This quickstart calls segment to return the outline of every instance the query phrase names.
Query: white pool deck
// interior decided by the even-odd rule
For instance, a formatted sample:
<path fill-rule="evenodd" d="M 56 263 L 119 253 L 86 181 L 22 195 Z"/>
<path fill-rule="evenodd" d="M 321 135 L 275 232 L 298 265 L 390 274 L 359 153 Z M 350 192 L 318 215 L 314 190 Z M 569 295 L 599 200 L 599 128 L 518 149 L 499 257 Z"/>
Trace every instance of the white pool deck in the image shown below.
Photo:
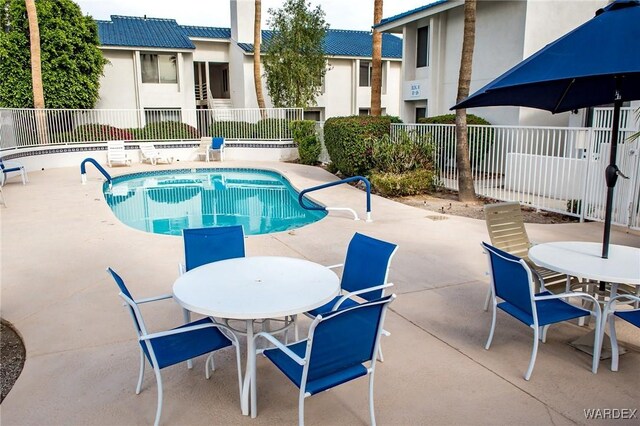
<path fill-rule="evenodd" d="M 597 376 L 590 373 L 590 357 L 566 344 L 589 330 L 570 323 L 551 327 L 546 344 L 541 345 L 531 381 L 523 380 L 532 344 L 531 330 L 500 312 L 492 350 L 484 351 L 491 316 L 481 309 L 487 289 L 486 260 L 478 243 L 488 239 L 484 221 L 450 216 L 445 220 L 432 220 L 437 214 L 373 196 L 373 223 L 355 222 L 345 213 L 333 213 L 317 223 L 292 231 L 246 238 L 247 255 L 280 255 L 304 258 L 324 264 L 342 263 L 349 239 L 357 231 L 399 244 L 389 277 L 399 298 L 392 304 L 385 327 L 392 335 L 383 339 L 385 362 L 377 367 L 375 389 L 376 413 L 380 425 L 587 424 L 584 409 L 640 409 L 640 333 L 626 324 L 618 326 L 620 340 L 630 349 L 620 360 L 620 372 L 610 372 L 608 360 L 601 363 Z M 156 406 L 156 382 L 148 368 L 140 395 L 134 395 L 140 357 L 131 321 L 117 294 L 116 286 L 104 270 L 109 265 L 123 276 L 135 297 L 141 298 L 170 292 L 183 256 L 181 238 L 140 232 L 123 225 L 113 216 L 101 193 L 103 179 L 90 165 L 87 185 L 80 185 L 79 167 L 30 172 L 27 186 L 14 177 L 2 188 L 8 207 L 0 207 L 1 233 L 1 316 L 15 325 L 26 343 L 27 359 L 22 374 L 0 408 L 1 425 L 128 425 L 153 423 Z M 297 423 L 297 388 L 267 360 L 258 358 L 258 418 L 241 416 L 232 349 L 216 356 L 216 371 L 210 381 L 204 378 L 204 358 L 196 359 L 193 371 L 180 364 L 163 370 L 165 404 L 161 424 L 199 425 L 224 424 L 265 425 Z M 367 380 L 363 378 L 306 400 L 306 424 L 368 424 Z M 568 240 L 601 241 L 602 225 L 597 223 L 547 225 L 527 224 L 533 242 Z M 283 163 L 224 162 L 224 167 L 260 167 L 280 170 L 298 190 L 336 179 L 322 169 Z M 352 207 L 364 215 L 365 195 L 360 190 L 344 185 L 315 193 L 314 198 L 327 205 Z M 149 329 L 158 330 L 178 326 L 182 317 L 177 303 L 167 301 L 142 308 Z M 166 166 L 139 165 L 109 169 L 114 175 L 170 167 L 204 167 L 204 163 L 181 163 Z M 640 234 L 615 228 L 611 242 L 640 247 Z"/>

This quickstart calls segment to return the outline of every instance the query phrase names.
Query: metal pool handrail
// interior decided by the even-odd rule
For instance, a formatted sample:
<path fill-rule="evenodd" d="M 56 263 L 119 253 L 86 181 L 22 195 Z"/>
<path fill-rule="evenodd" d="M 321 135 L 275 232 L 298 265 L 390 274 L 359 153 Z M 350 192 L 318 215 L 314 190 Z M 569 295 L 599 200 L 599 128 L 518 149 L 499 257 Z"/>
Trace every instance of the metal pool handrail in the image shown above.
<path fill-rule="evenodd" d="M 106 178 L 109 184 L 110 188 L 112 184 L 112 178 L 109 174 L 95 159 L 91 158 L 87 158 L 83 160 L 80 166 L 82 184 L 86 184 L 86 168 L 85 164 L 88 162 L 93 164 L 102 175 Z"/>
<path fill-rule="evenodd" d="M 355 176 L 340 180 L 320 185 L 302 190 L 299 194 L 298 200 L 301 207 L 307 210 L 334 211 L 350 211 L 354 216 L 354 220 L 360 220 L 357 214 L 353 209 L 344 207 L 332 207 L 308 206 L 303 203 L 303 199 L 304 195 L 310 192 L 346 183 L 357 181 L 363 181 L 366 187 L 366 202 L 367 222 L 371 222 L 371 212 L 370 189 L 370 183 L 364 176 Z"/>

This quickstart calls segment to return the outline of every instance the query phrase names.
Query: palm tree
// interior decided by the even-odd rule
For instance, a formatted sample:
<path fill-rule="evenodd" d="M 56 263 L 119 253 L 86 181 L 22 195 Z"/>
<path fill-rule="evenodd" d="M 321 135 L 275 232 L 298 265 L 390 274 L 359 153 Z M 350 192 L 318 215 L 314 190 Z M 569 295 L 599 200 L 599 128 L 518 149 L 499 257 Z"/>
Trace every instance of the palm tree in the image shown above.
<path fill-rule="evenodd" d="M 371 93 L 371 115 L 376 116 L 381 116 L 381 97 L 382 75 L 381 49 L 382 47 L 382 34 L 374 28 L 373 32 L 372 51 L 372 70 Z M 383 7 L 383 0 L 374 0 L 374 25 L 379 23 L 382 19 Z"/>
<path fill-rule="evenodd" d="M 261 110 L 261 114 L 265 107 L 265 103 L 262 89 L 261 72 L 261 0 L 255 0 L 254 29 L 254 53 L 253 60 L 254 82 L 258 106 Z"/>
<path fill-rule="evenodd" d="M 458 183 L 459 189 L 458 196 L 460 201 L 469 202 L 477 202 L 471 171 L 469 152 L 467 122 L 466 109 L 458 109 L 456 112 L 456 162 L 458 173 Z M 464 29 L 461 60 L 459 75 L 457 98 L 457 103 L 469 96 L 469 93 L 472 70 L 472 62 L 475 39 L 476 5 L 476 0 L 465 0 L 464 7 Z"/>
<path fill-rule="evenodd" d="M 35 112 L 36 125 L 38 137 L 41 144 L 48 144 L 48 134 L 46 118 L 44 109 L 45 105 L 44 99 L 42 79 L 41 64 L 40 38 L 37 14 L 35 0 L 25 0 L 25 3 L 29 26 L 30 36 L 31 69 L 32 79 L 32 87 Z"/>

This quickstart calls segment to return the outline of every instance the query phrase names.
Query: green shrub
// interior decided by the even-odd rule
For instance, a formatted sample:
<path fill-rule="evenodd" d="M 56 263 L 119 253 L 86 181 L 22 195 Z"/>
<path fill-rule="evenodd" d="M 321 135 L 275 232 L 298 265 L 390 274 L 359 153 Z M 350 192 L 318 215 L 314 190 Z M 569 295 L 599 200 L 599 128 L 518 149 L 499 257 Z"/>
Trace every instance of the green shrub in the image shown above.
<path fill-rule="evenodd" d="M 210 135 L 224 137 L 230 139 L 252 139 L 254 136 L 256 124 L 240 121 L 215 121 L 210 127 Z"/>
<path fill-rule="evenodd" d="M 197 139 L 200 137 L 196 128 L 185 123 L 177 121 L 162 121 L 147 124 L 143 129 L 139 129 L 133 132 L 136 134 L 137 139 L 147 140 L 164 139 Z"/>
<path fill-rule="evenodd" d="M 316 164 L 321 151 L 321 145 L 319 140 L 316 135 L 315 121 L 309 120 L 298 120 L 290 122 L 290 126 L 294 141 L 297 144 L 301 163 L 312 165 Z"/>
<path fill-rule="evenodd" d="M 374 191 L 383 196 L 409 196 L 432 191 L 434 188 L 434 174 L 432 170 L 422 169 L 417 169 L 401 173 L 383 172 L 373 171 L 370 176 L 370 181 Z"/>
<path fill-rule="evenodd" d="M 278 139 L 282 138 L 287 139 L 291 139 L 291 134 L 289 122 L 285 119 L 267 118 L 259 121 L 254 128 L 254 137 L 258 139 Z"/>
<path fill-rule="evenodd" d="M 324 128 L 324 139 L 331 161 L 338 170 L 346 176 L 365 175 L 373 168 L 374 163 L 372 154 L 374 141 L 379 140 L 390 133 L 391 117 L 387 116 L 376 117 L 372 116 L 351 116 L 349 117 L 333 117 L 326 120 Z"/>
<path fill-rule="evenodd" d="M 470 159 L 472 168 L 481 167 L 485 157 L 493 141 L 494 136 L 494 132 L 493 128 L 479 127 L 470 127 L 468 130 L 468 142 L 470 154 Z M 435 145 L 439 146 L 439 164 L 444 165 L 453 160 L 456 150 L 454 141 L 446 141 Z M 417 121 L 422 124 L 455 124 L 455 114 L 449 114 L 433 117 L 421 118 Z M 467 125 L 482 125 L 487 126 L 492 124 L 486 120 L 472 114 L 467 114 Z"/>
<path fill-rule="evenodd" d="M 419 169 L 424 169 L 431 170 L 433 167 L 433 146 L 428 135 L 411 135 L 403 131 L 392 142 L 387 134 L 373 145 L 373 158 L 375 170 L 382 172 L 398 173 L 402 173 Z"/>
<path fill-rule="evenodd" d="M 423 117 L 418 119 L 418 123 L 423 124 L 455 124 L 455 114 L 448 114 L 444 115 L 430 117 Z M 491 123 L 484 119 L 478 116 L 471 114 L 467 114 L 467 124 L 474 125 L 491 125 Z"/>
<path fill-rule="evenodd" d="M 112 126 L 99 124 L 79 125 L 74 131 L 69 134 L 69 138 L 71 141 L 82 142 L 120 140 L 130 140 L 134 139 L 134 135 L 130 131 Z"/>

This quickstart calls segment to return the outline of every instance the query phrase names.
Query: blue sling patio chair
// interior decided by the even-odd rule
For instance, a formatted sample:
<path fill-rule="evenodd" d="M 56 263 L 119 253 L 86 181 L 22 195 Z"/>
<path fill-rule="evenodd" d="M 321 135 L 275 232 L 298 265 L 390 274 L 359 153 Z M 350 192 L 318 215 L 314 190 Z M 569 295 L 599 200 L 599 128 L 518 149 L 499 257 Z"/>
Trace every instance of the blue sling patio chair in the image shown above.
<path fill-rule="evenodd" d="M 616 334 L 615 323 L 616 318 L 622 319 L 636 327 L 640 328 L 640 311 L 637 307 L 638 302 L 640 302 L 640 297 L 635 295 L 626 294 L 622 294 L 611 298 L 605 306 L 603 316 L 602 326 L 600 332 L 600 343 L 602 346 L 607 322 L 608 320 L 612 355 L 611 358 L 611 371 L 618 371 L 619 355 L 619 351 Z M 629 310 L 617 310 L 616 306 L 622 299 L 627 299 L 631 302 L 636 302 L 636 308 Z"/>
<path fill-rule="evenodd" d="M 308 338 L 285 346 L 271 335 L 263 332 L 257 334 L 253 339 L 264 338 L 274 345 L 274 348 L 258 350 L 256 354 L 260 352 L 278 367 L 299 389 L 299 424 L 304 425 L 304 403 L 306 398 L 360 377 L 369 375 L 369 407 L 371 424 L 375 426 L 374 397 L 374 377 L 377 353 L 387 307 L 396 298 L 395 294 L 383 298 L 367 302 L 317 316 L 310 326 Z M 255 366 L 251 372 L 251 408 L 252 416 L 257 415 L 256 387 L 256 373 Z"/>
<path fill-rule="evenodd" d="M 245 257 L 244 233 L 241 225 L 230 226 L 184 229 L 183 234 L 185 257 L 185 263 L 180 265 L 180 274 L 206 264 L 229 259 Z M 265 321 L 271 321 L 284 323 L 282 327 L 272 331 L 273 333 L 282 332 L 286 333 L 294 322 L 294 318 L 286 318 L 282 319 L 270 319 Z M 233 327 L 227 319 L 223 319 L 224 323 L 238 334 L 246 334 L 239 328 Z M 184 318 L 187 323 L 190 319 L 190 314 L 188 310 L 183 309 Z"/>
<path fill-rule="evenodd" d="M 185 263 L 180 265 L 180 274 L 202 265 L 222 260 L 245 257 L 245 251 L 243 227 L 240 225 L 232 226 L 183 229 L 183 235 L 185 259 Z"/>
<path fill-rule="evenodd" d="M 109 267 L 106 271 L 112 276 L 120 290 L 119 296 L 125 301 L 133 320 L 140 346 L 140 371 L 135 394 L 140 394 L 145 368 L 145 358 L 154 370 L 158 388 L 158 400 L 154 425 L 158 425 L 161 417 L 163 396 L 162 383 L 160 370 L 205 354 L 209 354 L 205 362 L 205 378 L 210 379 L 210 369 L 214 372 L 213 352 L 231 346 L 235 346 L 238 377 L 239 393 L 241 399 L 242 383 L 239 344 L 238 340 L 226 326 L 214 323 L 210 318 L 205 318 L 162 332 L 148 333 L 139 308 L 140 304 L 172 298 L 171 294 L 155 297 L 135 300 L 120 276 Z M 220 329 L 226 329 L 231 339 L 221 332 Z"/>
<path fill-rule="evenodd" d="M 19 173 L 21 177 L 24 186 L 29 180 L 24 166 L 18 162 L 14 161 L 4 161 L 0 157 L 0 169 L 2 173 L 2 176 L 0 176 L 0 186 L 4 186 L 9 176 L 7 175 L 10 173 Z"/>
<path fill-rule="evenodd" d="M 367 301 L 373 300 L 383 297 L 386 288 L 393 286 L 393 283 L 387 283 L 388 274 L 391 261 L 397 249 L 397 245 L 361 234 L 356 232 L 348 246 L 344 264 L 332 265 L 327 267 L 332 269 L 344 266 L 341 281 L 341 294 L 328 303 L 305 314 L 312 319 L 318 315 L 343 308 L 354 306 L 359 303 L 354 297 Z M 380 361 L 384 360 L 380 350 Z M 296 329 L 296 339 L 298 339 L 298 333 Z M 388 335 L 387 331 L 382 333 Z"/>
<path fill-rule="evenodd" d="M 489 350 L 495 330 L 497 307 L 533 329 L 534 337 L 533 347 L 529 366 L 524 376 L 525 380 L 529 380 L 533 370 L 536 358 L 539 340 L 546 341 L 546 333 L 549 325 L 592 315 L 596 317 L 596 330 L 600 330 L 601 316 L 600 308 L 595 298 L 587 293 L 575 292 L 566 292 L 559 294 L 554 294 L 546 290 L 536 294 L 534 289 L 536 283 L 533 273 L 525 260 L 483 242 L 482 245 L 488 257 L 492 291 L 492 323 L 485 349 Z M 577 298 L 594 302 L 592 311 L 572 305 L 562 300 L 570 297 Z M 599 360 L 599 332 L 595 332 L 594 350 L 592 366 L 592 372 L 596 374 Z"/>
<path fill-rule="evenodd" d="M 211 145 L 210 150 L 211 153 L 218 151 L 220 155 L 220 161 L 223 162 L 224 160 L 225 138 L 223 137 L 214 137 L 213 136 Z"/>

